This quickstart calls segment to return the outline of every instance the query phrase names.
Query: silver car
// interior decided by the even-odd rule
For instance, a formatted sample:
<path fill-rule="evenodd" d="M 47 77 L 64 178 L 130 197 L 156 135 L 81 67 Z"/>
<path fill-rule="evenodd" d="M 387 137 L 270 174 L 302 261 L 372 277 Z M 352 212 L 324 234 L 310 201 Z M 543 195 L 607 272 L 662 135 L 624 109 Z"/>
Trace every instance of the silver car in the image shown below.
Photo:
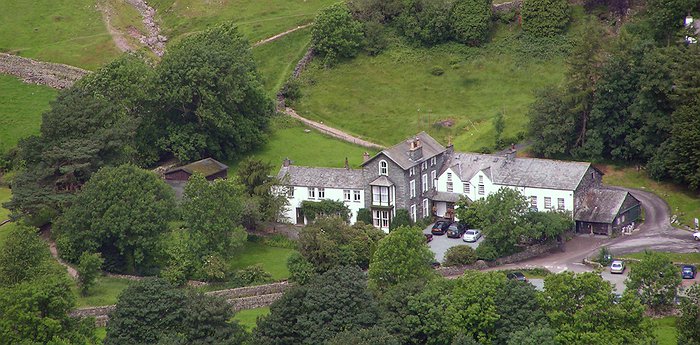
<path fill-rule="evenodd" d="M 626 268 L 625 265 L 624 261 L 620 260 L 614 260 L 611 265 L 610 268 L 610 272 L 611 274 L 614 273 L 622 274 Z"/>
<path fill-rule="evenodd" d="M 462 238 L 464 242 L 476 242 L 482 235 L 481 231 L 476 229 L 469 229 L 463 234 Z"/>

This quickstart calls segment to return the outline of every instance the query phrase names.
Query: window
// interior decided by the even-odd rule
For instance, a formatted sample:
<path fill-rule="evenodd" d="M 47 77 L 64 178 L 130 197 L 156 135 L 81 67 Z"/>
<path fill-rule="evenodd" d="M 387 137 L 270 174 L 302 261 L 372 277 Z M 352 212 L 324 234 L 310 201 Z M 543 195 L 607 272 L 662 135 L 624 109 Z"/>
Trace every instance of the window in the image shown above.
<path fill-rule="evenodd" d="M 430 165 L 432 166 L 436 165 L 436 157 L 432 157 L 430 161 Z"/>
<path fill-rule="evenodd" d="M 562 210 L 565 209 L 565 199 L 563 198 L 558 198 L 558 209 Z"/>
<path fill-rule="evenodd" d="M 389 226 L 389 212 L 387 211 L 381 211 L 382 228 L 388 228 Z"/>
<path fill-rule="evenodd" d="M 425 160 L 422 164 L 422 171 L 427 170 L 428 166 L 428 162 L 426 161 Z"/>
<path fill-rule="evenodd" d="M 435 171 L 431 171 L 431 184 L 432 188 L 433 188 L 437 187 L 435 186 L 436 182 L 435 179 L 436 181 L 436 171 L 434 170 Z"/>
<path fill-rule="evenodd" d="M 410 198 L 414 198 L 416 195 L 415 180 L 411 180 L 409 184 L 410 194 Z"/>
<path fill-rule="evenodd" d="M 447 192 L 453 192 L 453 182 L 447 182 Z"/>
<path fill-rule="evenodd" d="M 414 223 L 417 219 L 417 215 L 416 213 L 417 211 L 416 206 L 414 203 L 410 208 L 411 218 Z"/>
<path fill-rule="evenodd" d="M 531 196 L 530 199 L 530 204 L 531 208 L 536 210 L 537 208 L 537 196 Z"/>
<path fill-rule="evenodd" d="M 447 174 L 447 180 L 450 181 L 452 180 L 452 174 L 453 173 L 449 172 Z"/>
<path fill-rule="evenodd" d="M 287 195 L 289 198 L 293 198 L 294 196 L 294 191 L 295 187 L 293 186 L 288 186 L 287 189 Z"/>
<path fill-rule="evenodd" d="M 416 171 L 416 167 L 414 166 L 415 167 L 411 167 L 409 171 L 409 176 L 414 176 Z"/>
<path fill-rule="evenodd" d="M 351 191 L 349 190 L 345 190 L 343 191 L 344 195 L 344 200 L 346 201 L 350 201 L 351 199 Z"/>
<path fill-rule="evenodd" d="M 315 197 L 315 189 L 312 187 L 308 187 L 308 195 L 309 199 L 314 199 Z"/>
<path fill-rule="evenodd" d="M 551 197 L 545 197 L 544 200 L 544 205 L 545 209 L 550 209 L 552 208 L 552 204 Z"/>
<path fill-rule="evenodd" d="M 465 182 L 464 184 L 463 182 L 463 193 L 465 194 L 469 194 L 470 192 L 470 186 L 469 182 Z"/>
<path fill-rule="evenodd" d="M 354 192 L 353 190 L 353 201 L 356 202 L 360 202 L 361 200 L 361 192 L 359 190 L 355 190 Z"/>
<path fill-rule="evenodd" d="M 428 190 L 428 176 L 427 174 L 423 174 L 422 179 L 422 192 L 427 192 Z"/>
<path fill-rule="evenodd" d="M 388 164 L 386 161 L 382 160 L 379 164 L 379 175 L 382 175 L 387 176 L 388 174 Z"/>
<path fill-rule="evenodd" d="M 483 183 L 483 175 L 479 175 L 479 182 L 480 184 Z"/>
<path fill-rule="evenodd" d="M 430 215 L 429 204 L 429 200 L 427 199 L 423 199 L 423 217 L 428 217 L 426 216 Z"/>
<path fill-rule="evenodd" d="M 389 212 L 387 211 L 382 211 L 378 210 L 373 212 L 373 222 L 374 226 L 380 228 L 384 229 L 388 229 L 389 225 Z"/>
<path fill-rule="evenodd" d="M 324 188 L 318 188 L 318 198 L 321 199 L 325 198 L 325 192 Z"/>
<path fill-rule="evenodd" d="M 484 184 L 479 184 L 478 187 L 478 194 L 481 195 L 485 195 L 485 189 Z"/>
<path fill-rule="evenodd" d="M 389 206 L 389 187 L 373 186 L 372 185 L 373 198 L 372 203 L 375 205 L 385 206 Z"/>

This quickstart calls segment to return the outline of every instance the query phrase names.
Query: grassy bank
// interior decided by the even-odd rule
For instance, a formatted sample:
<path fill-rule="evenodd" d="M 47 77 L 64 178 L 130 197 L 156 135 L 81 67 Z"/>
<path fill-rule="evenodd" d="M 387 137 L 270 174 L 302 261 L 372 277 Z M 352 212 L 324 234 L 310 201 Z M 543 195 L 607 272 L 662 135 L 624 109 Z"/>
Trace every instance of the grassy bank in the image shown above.
<path fill-rule="evenodd" d="M 270 96 L 274 97 L 281 88 L 284 83 L 291 75 L 296 64 L 304 55 L 310 42 L 310 27 L 294 32 L 275 41 L 253 48 L 253 53 L 259 72 L 262 77 L 263 83 Z"/>
<path fill-rule="evenodd" d="M 127 279 L 102 276 L 97 278 L 95 286 L 89 290 L 89 296 L 82 296 L 79 294 L 77 286 L 74 287 L 74 292 L 77 297 L 77 307 L 100 306 L 116 304 L 117 299 L 119 295 L 132 281 Z"/>
<path fill-rule="evenodd" d="M 296 250 L 284 248 L 273 247 L 257 242 L 248 241 L 242 249 L 230 260 L 232 269 L 236 270 L 257 264 L 261 264 L 264 270 L 270 273 L 274 280 L 281 280 L 289 277 L 289 272 L 286 265 L 288 257 Z"/>
<path fill-rule="evenodd" d="M 678 345 L 678 332 L 676 326 L 676 317 L 670 316 L 651 320 L 653 323 L 653 332 L 658 342 L 658 345 Z"/>
<path fill-rule="evenodd" d="M 246 310 L 242 310 L 236 313 L 233 319 L 237 321 L 242 326 L 250 332 L 256 325 L 256 321 L 258 317 L 266 315 L 270 313 L 269 307 L 262 307 L 258 308 Z"/>
<path fill-rule="evenodd" d="M 677 216 L 679 223 L 689 226 L 693 226 L 694 218 L 696 217 L 700 218 L 700 195 L 686 190 L 680 186 L 669 183 L 653 181 L 644 170 L 637 170 L 633 168 L 627 168 L 603 166 L 604 173 L 603 180 L 604 184 L 633 188 L 649 191 L 657 195 L 663 199 L 668 203 L 673 215 Z"/>
<path fill-rule="evenodd" d="M 676 263 L 680 263 L 700 265 L 700 253 L 680 253 L 660 252 L 667 256 L 672 262 Z M 638 252 L 636 253 L 623 254 L 623 258 L 626 258 L 640 260 L 644 258 L 644 252 Z"/>

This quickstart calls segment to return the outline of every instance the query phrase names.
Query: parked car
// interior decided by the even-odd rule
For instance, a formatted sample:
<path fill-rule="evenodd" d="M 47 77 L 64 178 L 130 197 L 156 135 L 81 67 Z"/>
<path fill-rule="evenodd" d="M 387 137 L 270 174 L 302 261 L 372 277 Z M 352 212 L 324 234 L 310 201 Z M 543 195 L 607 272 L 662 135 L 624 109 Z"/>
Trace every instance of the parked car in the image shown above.
<path fill-rule="evenodd" d="M 431 233 L 434 235 L 444 235 L 449 227 L 451 223 L 445 220 L 438 220 L 433 226 Z"/>
<path fill-rule="evenodd" d="M 457 222 L 453 222 L 455 223 L 450 224 L 447 231 L 447 236 L 451 238 L 460 238 L 466 231 L 466 227 L 464 224 Z"/>
<path fill-rule="evenodd" d="M 431 263 L 431 267 L 435 269 L 436 269 L 441 267 L 441 263 L 439 262 L 435 261 Z"/>
<path fill-rule="evenodd" d="M 424 234 L 425 238 L 426 238 L 426 242 L 431 242 L 433 239 L 433 235 L 431 234 Z"/>
<path fill-rule="evenodd" d="M 462 236 L 464 242 L 476 242 L 482 235 L 481 231 L 477 229 L 469 229 L 464 233 L 463 238 Z"/>
<path fill-rule="evenodd" d="M 681 274 L 683 279 L 694 279 L 696 275 L 697 271 L 696 266 L 692 265 L 683 265 L 681 269 Z"/>
<path fill-rule="evenodd" d="M 700 241 L 700 232 L 696 232 L 692 234 L 694 235 L 693 236 L 694 240 L 699 241 Z"/>
<path fill-rule="evenodd" d="M 621 274 L 625 271 L 626 267 L 624 261 L 620 260 L 614 260 L 611 265 L 610 268 L 610 273 L 613 274 L 618 273 L 616 274 Z"/>
<path fill-rule="evenodd" d="M 524 274 L 520 272 L 512 272 L 507 274 L 507 278 L 510 280 L 514 280 L 526 282 L 528 281 Z"/>

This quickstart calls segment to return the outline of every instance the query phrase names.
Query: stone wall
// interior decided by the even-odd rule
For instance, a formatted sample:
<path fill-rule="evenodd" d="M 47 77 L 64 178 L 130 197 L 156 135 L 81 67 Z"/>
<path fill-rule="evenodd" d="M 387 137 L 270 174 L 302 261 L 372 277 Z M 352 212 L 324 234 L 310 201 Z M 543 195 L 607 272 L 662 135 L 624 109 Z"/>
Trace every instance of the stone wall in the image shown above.
<path fill-rule="evenodd" d="M 284 282 L 274 283 L 262 285 L 245 287 L 209 292 L 208 295 L 219 296 L 228 299 L 233 299 L 245 297 L 266 295 L 271 294 L 281 293 L 288 289 L 291 285 L 285 281 Z"/>
<path fill-rule="evenodd" d="M 310 47 L 302 58 L 299 60 L 294 69 L 291 78 L 296 80 L 301 74 L 306 67 L 313 59 L 315 54 L 313 48 L 314 47 Z M 284 94 L 285 89 L 286 85 L 277 93 L 277 111 L 283 111 L 286 107 L 286 100 Z"/>
<path fill-rule="evenodd" d="M 0 53 L 0 73 L 12 75 L 17 77 L 28 83 L 40 85 L 45 85 L 53 88 L 62 89 L 69 87 L 78 80 L 90 72 L 76 67 L 54 63 L 41 62 L 30 59 L 4 53 Z"/>
<path fill-rule="evenodd" d="M 492 7 L 494 13 L 498 13 L 505 12 L 513 10 L 518 10 L 522 4 L 522 0 L 514 0 L 514 1 L 498 4 L 494 4 Z"/>
<path fill-rule="evenodd" d="M 281 293 L 267 294 L 268 295 L 255 296 L 233 299 L 228 301 L 231 305 L 233 310 L 237 312 L 237 311 L 256 308 L 269 306 L 270 305 L 281 297 L 284 294 L 280 292 Z"/>

